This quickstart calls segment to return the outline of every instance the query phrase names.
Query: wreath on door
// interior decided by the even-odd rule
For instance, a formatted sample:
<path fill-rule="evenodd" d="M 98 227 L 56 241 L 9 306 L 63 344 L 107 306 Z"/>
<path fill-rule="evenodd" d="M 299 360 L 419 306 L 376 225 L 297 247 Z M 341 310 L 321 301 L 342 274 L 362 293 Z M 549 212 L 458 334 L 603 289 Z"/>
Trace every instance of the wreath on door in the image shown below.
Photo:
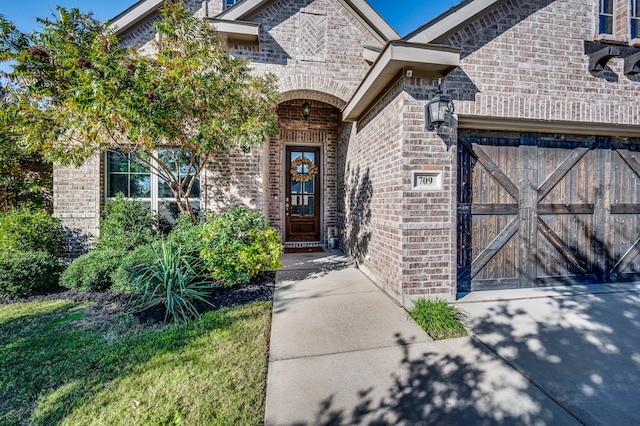
<path fill-rule="evenodd" d="M 309 181 L 315 177 L 318 173 L 318 168 L 309 158 L 298 157 L 291 162 L 290 172 L 295 182 L 304 183 Z M 306 173 L 302 173 L 298 172 L 298 167 L 303 166 L 302 170 L 304 171 L 305 165 L 308 171 Z"/>

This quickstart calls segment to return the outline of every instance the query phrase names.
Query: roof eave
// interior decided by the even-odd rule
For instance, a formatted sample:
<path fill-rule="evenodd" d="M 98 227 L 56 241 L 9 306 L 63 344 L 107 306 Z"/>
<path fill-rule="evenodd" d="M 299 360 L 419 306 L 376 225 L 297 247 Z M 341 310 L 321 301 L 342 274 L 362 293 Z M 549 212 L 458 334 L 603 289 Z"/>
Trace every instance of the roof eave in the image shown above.
<path fill-rule="evenodd" d="M 345 3 L 373 30 L 377 33 L 384 42 L 400 39 L 400 35 L 364 0 L 341 0 Z M 232 7 L 219 14 L 216 18 L 228 20 L 244 20 L 249 19 L 256 13 L 266 6 L 268 2 L 257 0 L 246 0 L 236 4 Z"/>
<path fill-rule="evenodd" d="M 342 112 L 343 121 L 352 122 L 357 121 L 368 111 L 370 107 L 380 96 L 387 87 L 403 72 L 410 69 L 414 75 L 425 75 L 435 79 L 444 77 L 459 65 L 460 57 L 460 50 L 453 47 L 396 41 L 391 41 L 385 47 Z"/>
<path fill-rule="evenodd" d="M 126 31 L 145 18 L 158 10 L 165 0 L 148 0 L 144 1 L 141 1 L 135 4 L 131 7 L 115 17 L 111 22 L 111 26 L 116 29 L 116 33 L 119 35 Z"/>
<path fill-rule="evenodd" d="M 385 41 L 397 40 L 401 38 L 399 33 L 374 9 L 364 0 L 345 0 L 369 25 L 374 30 L 384 37 Z"/>
<path fill-rule="evenodd" d="M 403 40 L 420 43 L 432 43 L 441 37 L 458 29 L 495 7 L 505 0 L 466 0 L 446 11 L 434 19 L 406 35 Z"/>

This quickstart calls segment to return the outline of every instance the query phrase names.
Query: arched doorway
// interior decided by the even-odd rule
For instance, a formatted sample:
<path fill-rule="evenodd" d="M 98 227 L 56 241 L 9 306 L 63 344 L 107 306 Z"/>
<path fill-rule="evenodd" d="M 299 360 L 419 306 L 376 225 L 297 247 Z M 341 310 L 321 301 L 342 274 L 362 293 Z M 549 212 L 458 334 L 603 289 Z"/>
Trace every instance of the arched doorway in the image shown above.
<path fill-rule="evenodd" d="M 336 181 L 336 166 L 339 119 L 340 111 L 332 105 L 312 99 L 293 99 L 282 102 L 278 108 L 280 134 L 271 139 L 269 149 L 269 176 L 268 183 L 270 192 L 268 213 L 272 224 L 278 227 L 286 247 L 309 247 L 326 245 L 328 227 L 335 226 L 337 206 Z M 310 107 L 305 113 L 303 106 Z"/>

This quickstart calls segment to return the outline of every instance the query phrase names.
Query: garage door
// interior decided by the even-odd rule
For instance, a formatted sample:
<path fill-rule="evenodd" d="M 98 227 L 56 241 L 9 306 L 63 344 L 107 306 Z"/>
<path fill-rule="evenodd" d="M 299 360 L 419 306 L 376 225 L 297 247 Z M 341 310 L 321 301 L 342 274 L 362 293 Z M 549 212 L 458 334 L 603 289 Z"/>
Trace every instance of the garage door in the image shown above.
<path fill-rule="evenodd" d="M 517 133 L 460 132 L 458 148 L 458 291 L 546 286 L 562 284 L 628 281 L 640 278 L 640 152 L 638 140 L 588 136 Z"/>

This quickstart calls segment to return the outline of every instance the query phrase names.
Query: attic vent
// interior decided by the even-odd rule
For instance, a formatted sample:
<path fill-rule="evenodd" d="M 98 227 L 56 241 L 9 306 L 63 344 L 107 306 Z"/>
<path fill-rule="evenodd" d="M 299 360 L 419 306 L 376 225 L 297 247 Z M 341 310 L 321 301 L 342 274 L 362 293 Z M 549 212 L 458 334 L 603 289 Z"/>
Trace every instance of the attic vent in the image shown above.
<path fill-rule="evenodd" d="M 326 14 L 321 14 L 302 12 L 299 15 L 298 41 L 299 39 L 299 60 L 305 61 L 324 62 L 326 59 L 327 43 L 327 26 L 328 20 Z"/>

